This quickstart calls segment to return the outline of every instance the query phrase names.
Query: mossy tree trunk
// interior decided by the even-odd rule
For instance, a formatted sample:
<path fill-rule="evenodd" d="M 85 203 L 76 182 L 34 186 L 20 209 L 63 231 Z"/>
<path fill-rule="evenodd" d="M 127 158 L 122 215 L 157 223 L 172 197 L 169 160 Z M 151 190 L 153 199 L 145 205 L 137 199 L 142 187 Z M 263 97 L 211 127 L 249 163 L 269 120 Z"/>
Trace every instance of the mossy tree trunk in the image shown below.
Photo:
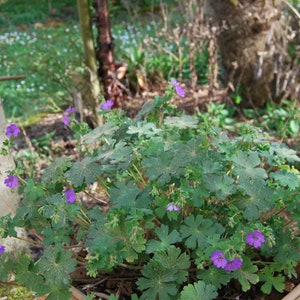
<path fill-rule="evenodd" d="M 84 97 L 87 103 L 83 104 L 89 109 L 92 114 L 92 121 L 95 126 L 99 125 L 100 121 L 97 113 L 99 104 L 99 97 L 101 93 L 101 87 L 98 76 L 98 70 L 94 42 L 92 31 L 92 27 L 90 13 L 89 4 L 89 0 L 77 0 L 78 10 L 83 43 L 84 47 L 85 63 L 88 74 L 91 94 L 91 97 Z"/>
<path fill-rule="evenodd" d="M 287 45 L 288 45 L 287 22 L 283 9 L 284 5 L 283 1 L 277 0 L 241 0 L 237 1 L 233 0 L 208 0 L 209 10 L 221 27 L 221 32 L 219 38 L 219 48 L 221 56 L 222 64 L 226 72 L 227 81 L 232 83 L 236 91 L 241 86 L 243 98 L 247 101 L 246 106 L 252 106 L 259 107 L 264 106 L 267 101 L 273 101 L 280 102 L 282 98 L 288 96 L 284 83 L 288 80 L 292 81 L 292 78 L 287 78 L 286 73 L 290 68 L 288 64 Z"/>

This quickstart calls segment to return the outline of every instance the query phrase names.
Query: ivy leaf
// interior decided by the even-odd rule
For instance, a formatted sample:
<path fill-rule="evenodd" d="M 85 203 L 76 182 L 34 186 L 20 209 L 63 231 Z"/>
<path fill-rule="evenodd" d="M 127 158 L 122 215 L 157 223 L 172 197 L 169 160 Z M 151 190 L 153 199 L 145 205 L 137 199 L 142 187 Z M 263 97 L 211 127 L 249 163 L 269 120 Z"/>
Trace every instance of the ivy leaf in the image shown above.
<path fill-rule="evenodd" d="M 90 157 L 86 157 L 80 162 L 78 162 L 74 163 L 70 170 L 68 170 L 65 174 L 65 178 L 71 181 L 74 186 L 76 187 L 80 186 L 85 182 L 86 184 L 90 184 L 96 181 L 97 177 L 98 176 L 103 173 L 103 170 L 102 170 L 100 165 L 94 161 L 94 159 Z"/>
<path fill-rule="evenodd" d="M 182 115 L 184 116 L 176 117 L 166 117 L 164 121 L 164 125 L 176 127 L 180 129 L 191 128 L 197 128 L 198 126 L 198 121 L 194 116 L 186 115 Z"/>
<path fill-rule="evenodd" d="M 44 172 L 42 177 L 42 181 L 45 183 L 49 183 L 52 181 L 54 181 L 55 182 L 64 177 L 63 176 L 65 171 L 72 166 L 71 159 L 70 157 L 60 157 L 56 159 L 55 160 L 51 165 L 46 168 Z"/>
<path fill-rule="evenodd" d="M 161 225 L 161 227 L 157 228 L 155 232 L 160 240 L 161 241 L 153 240 L 153 239 L 148 241 L 146 251 L 148 253 L 153 253 L 157 251 L 165 250 L 169 248 L 171 244 L 181 241 L 181 239 L 180 235 L 178 231 L 174 230 L 170 233 L 169 232 L 169 227 L 166 225 Z"/>
<path fill-rule="evenodd" d="M 264 294 L 270 294 L 272 290 L 272 286 L 273 287 L 279 292 L 281 292 L 284 290 L 285 286 L 285 277 L 282 275 L 274 276 L 274 271 L 273 269 L 269 267 L 265 267 L 260 275 L 260 281 L 263 281 L 266 282 L 262 285 L 261 289 Z"/>
<path fill-rule="evenodd" d="M 204 300 L 212 300 L 216 298 L 218 296 L 217 289 L 215 286 L 208 284 L 207 286 L 203 281 L 199 281 L 193 284 L 189 284 L 185 286 L 181 294 L 180 300 L 189 300 L 193 299 Z"/>
<path fill-rule="evenodd" d="M 75 270 L 76 262 L 75 260 L 71 259 L 72 253 L 64 249 L 60 246 L 56 245 L 57 246 L 46 248 L 43 256 L 38 263 L 40 271 L 42 272 L 45 278 L 47 284 L 51 286 L 55 286 L 59 288 L 66 287 L 66 288 L 70 287 L 71 280 L 69 274 Z"/>
<path fill-rule="evenodd" d="M 153 300 L 160 299 L 169 300 L 173 298 L 171 297 L 176 295 L 178 290 L 175 283 L 177 278 L 176 277 L 177 273 L 175 269 L 167 269 L 163 267 L 161 263 L 157 261 L 152 259 L 148 264 L 144 266 L 141 272 L 144 277 L 138 279 L 137 282 L 138 288 L 143 291 L 141 299 Z"/>
<path fill-rule="evenodd" d="M 222 226 L 210 219 L 205 219 L 200 215 L 195 216 L 191 215 L 186 218 L 183 225 L 181 225 L 180 230 L 182 236 L 185 240 L 185 243 L 188 248 L 195 249 L 198 247 L 206 247 L 208 237 L 216 233 L 220 233 L 221 234 L 224 230 Z"/>

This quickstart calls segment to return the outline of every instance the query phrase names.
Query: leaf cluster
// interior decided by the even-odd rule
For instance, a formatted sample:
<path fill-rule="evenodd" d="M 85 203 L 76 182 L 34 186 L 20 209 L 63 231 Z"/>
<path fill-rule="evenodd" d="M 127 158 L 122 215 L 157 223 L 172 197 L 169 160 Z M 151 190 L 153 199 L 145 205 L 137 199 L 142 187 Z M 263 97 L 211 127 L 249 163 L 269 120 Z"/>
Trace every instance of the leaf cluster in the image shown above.
<path fill-rule="evenodd" d="M 295 151 L 282 144 L 268 141 L 256 128 L 249 126 L 242 127 L 240 135 L 231 138 L 219 128 L 202 122 L 200 118 L 176 112 L 167 104 L 172 97 L 172 89 L 168 89 L 165 95 L 145 104 L 135 119 L 131 119 L 112 111 L 103 112 L 106 123 L 83 136 L 81 140 L 86 150 L 83 157 L 73 162 L 70 158 L 59 158 L 45 170 L 40 183 L 28 178 L 20 191 L 23 195 L 22 204 L 14 218 L 2 218 L 2 236 L 12 234 L 14 225 L 35 228 L 43 238 L 44 254 L 36 263 L 27 258 L 21 267 L 7 259 L 2 261 L 8 270 L 16 270 L 16 280 L 41 294 L 48 292 L 50 299 L 66 298 L 71 281 L 68 274 L 73 271 L 78 257 L 71 246 L 78 243 L 87 254 L 79 260 L 85 264 L 88 276 L 95 277 L 102 272 L 110 272 L 121 266 L 134 267 L 140 270 L 140 278 L 136 281 L 140 299 L 214 299 L 217 295 L 217 290 L 234 278 L 240 282 L 243 292 L 261 281 L 262 291 L 267 294 L 274 288 L 282 292 L 284 276 L 292 276 L 299 257 L 299 239 L 289 227 L 289 222 L 299 222 L 300 177 L 297 167 L 300 160 Z M 210 258 L 211 254 L 217 250 L 223 252 L 228 260 L 239 258 L 242 262 L 242 267 L 234 272 L 216 268 Z M 246 243 L 246 235 L 255 230 L 261 231 L 266 240 L 258 250 Z M 94 200 L 104 194 L 109 200 L 109 208 L 106 212 L 98 206 L 91 208 L 84 206 L 84 200 Z M 73 189 L 77 194 L 77 202 L 65 203 L 64 193 L 65 189 Z M 98 195 L 89 194 L 91 185 L 97 185 Z M 290 215 L 288 220 L 281 215 L 284 210 Z M 178 207 L 174 211 L 167 207 Z"/>

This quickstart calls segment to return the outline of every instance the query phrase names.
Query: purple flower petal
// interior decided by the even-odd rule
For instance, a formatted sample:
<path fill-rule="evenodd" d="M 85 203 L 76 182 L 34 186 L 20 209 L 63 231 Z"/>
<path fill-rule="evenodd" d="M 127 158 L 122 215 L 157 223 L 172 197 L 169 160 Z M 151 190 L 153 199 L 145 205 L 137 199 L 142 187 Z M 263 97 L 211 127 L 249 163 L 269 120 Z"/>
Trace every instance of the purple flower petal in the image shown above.
<path fill-rule="evenodd" d="M 171 83 L 175 89 L 176 92 L 178 96 L 182 97 L 183 99 L 185 96 L 185 92 L 184 90 L 177 81 L 176 79 L 172 79 L 171 82 Z"/>
<path fill-rule="evenodd" d="M 75 111 L 75 107 L 72 107 L 68 108 L 66 111 L 65 109 L 65 113 L 70 114 L 74 112 Z"/>
<path fill-rule="evenodd" d="M 7 248 L 3 245 L 0 245 L 0 255 L 2 255 L 6 249 Z"/>
<path fill-rule="evenodd" d="M 7 187 L 11 188 L 15 188 L 18 187 L 19 182 L 18 177 L 17 177 L 13 175 L 8 175 L 6 179 L 5 178 L 4 183 Z"/>
<path fill-rule="evenodd" d="M 254 230 L 253 232 L 248 234 L 246 237 L 246 241 L 247 243 L 255 248 L 257 248 L 261 246 L 265 241 L 264 235 L 259 231 L 258 230 Z"/>
<path fill-rule="evenodd" d="M 113 107 L 114 103 L 112 100 L 106 100 L 102 105 L 102 107 L 101 105 L 102 110 L 109 110 Z"/>
<path fill-rule="evenodd" d="M 227 265 L 227 261 L 225 257 L 224 256 L 223 252 L 219 251 L 214 251 L 216 252 L 212 253 L 210 258 L 215 266 L 218 268 L 223 268 Z"/>
<path fill-rule="evenodd" d="M 71 189 L 70 189 L 66 191 L 65 194 L 65 201 L 68 203 L 74 203 L 76 200 L 76 193 Z"/>
<path fill-rule="evenodd" d="M 63 117 L 63 121 L 64 125 L 68 126 L 70 124 L 70 120 L 68 115 L 64 115 Z"/>
<path fill-rule="evenodd" d="M 9 137 L 15 136 L 13 137 L 19 136 L 17 135 L 21 132 L 20 131 L 19 127 L 15 124 L 10 124 L 12 125 L 7 126 L 6 131 L 6 135 Z"/>
<path fill-rule="evenodd" d="M 183 98 L 185 97 L 185 92 L 183 88 L 179 85 L 179 83 L 175 85 L 175 90 L 177 94 L 177 95 Z"/>
<path fill-rule="evenodd" d="M 242 262 L 241 259 L 238 258 L 233 260 L 228 261 L 225 267 L 224 266 L 224 270 L 230 271 L 234 271 L 238 269 L 242 266 Z"/>
<path fill-rule="evenodd" d="M 176 205 L 172 204 L 168 204 L 167 206 L 167 210 L 170 211 L 179 211 L 180 209 L 180 207 Z"/>

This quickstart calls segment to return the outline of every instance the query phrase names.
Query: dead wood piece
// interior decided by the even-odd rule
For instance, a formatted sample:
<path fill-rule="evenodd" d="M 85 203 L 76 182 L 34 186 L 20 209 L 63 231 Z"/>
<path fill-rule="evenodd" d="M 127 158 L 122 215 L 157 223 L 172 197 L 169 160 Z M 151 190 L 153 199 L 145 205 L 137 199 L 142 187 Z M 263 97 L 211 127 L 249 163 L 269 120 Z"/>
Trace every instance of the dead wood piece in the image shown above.
<path fill-rule="evenodd" d="M 15 80 L 19 80 L 24 79 L 27 77 L 24 75 L 17 75 L 13 76 L 6 76 L 0 77 L 0 81 L 4 81 Z"/>

